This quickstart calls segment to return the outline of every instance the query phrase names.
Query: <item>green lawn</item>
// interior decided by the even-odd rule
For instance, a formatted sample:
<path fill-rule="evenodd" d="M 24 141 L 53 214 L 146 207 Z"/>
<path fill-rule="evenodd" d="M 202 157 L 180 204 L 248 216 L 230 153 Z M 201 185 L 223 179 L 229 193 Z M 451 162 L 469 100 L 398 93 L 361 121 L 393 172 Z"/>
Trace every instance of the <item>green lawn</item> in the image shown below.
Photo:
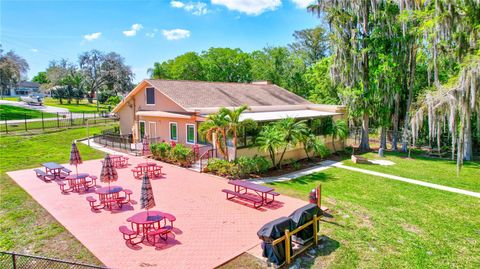
<path fill-rule="evenodd" d="M 20 98 L 18 97 L 3 97 L 1 98 L 0 98 L 1 100 L 14 101 L 20 101 Z"/>
<path fill-rule="evenodd" d="M 321 182 L 323 193 L 323 204 L 329 207 L 334 218 L 325 218 L 321 225 L 321 231 L 325 239 L 324 248 L 316 250 L 315 258 L 303 258 L 302 268 L 421 268 L 480 268 L 480 199 L 414 185 L 406 183 L 358 173 L 338 168 L 330 168 L 322 172 L 291 181 L 271 184 L 281 193 L 306 200 L 311 189 Z M 409 171 L 413 174 L 417 171 Z"/>
<path fill-rule="evenodd" d="M 97 110 L 96 101 L 94 100 L 92 104 L 88 103 L 89 102 L 85 99 L 83 100 L 77 105 L 75 101 L 73 99 L 71 104 L 67 104 L 66 100 L 63 100 L 63 104 L 60 104 L 58 100 L 56 99 L 50 98 L 48 97 L 44 99 L 44 105 L 57 107 L 69 109 L 70 112 L 75 113 L 83 113 L 81 112 L 90 113 L 94 113 L 98 112 Z M 109 108 L 103 105 L 99 105 L 100 110 L 106 110 Z"/>
<path fill-rule="evenodd" d="M 0 250 L 7 250 L 44 256 L 79 261 L 92 264 L 102 264 L 59 223 L 44 209 L 38 204 L 22 189 L 7 176 L 5 172 L 22 169 L 37 167 L 41 162 L 52 161 L 61 163 L 68 162 L 71 142 L 75 139 L 86 137 L 86 128 L 78 128 L 46 134 L 30 136 L 0 136 Z M 104 154 L 80 143 L 78 145 L 83 160 L 102 158 Z M 113 126 L 92 127 L 90 134 L 99 132 L 103 129 Z"/>
<path fill-rule="evenodd" d="M 412 153 L 411 159 L 407 158 L 407 154 L 394 152 L 386 152 L 384 158 L 378 157 L 377 153 L 371 153 L 361 155 L 371 160 L 378 159 L 389 160 L 395 163 L 395 165 L 385 166 L 370 164 L 355 164 L 348 160 L 343 161 L 344 164 L 351 166 L 413 179 L 464 189 L 473 191 L 480 192 L 480 162 L 466 162 L 462 168 L 458 178 L 456 174 L 456 162 L 443 159 L 423 157 L 420 153 Z"/>
<path fill-rule="evenodd" d="M 49 118 L 56 117 L 56 114 L 48 113 L 43 113 L 41 111 L 23 108 L 21 107 L 6 105 L 0 105 L 0 120 L 20 120 L 29 119 L 42 118 L 42 114 L 44 118 Z"/>

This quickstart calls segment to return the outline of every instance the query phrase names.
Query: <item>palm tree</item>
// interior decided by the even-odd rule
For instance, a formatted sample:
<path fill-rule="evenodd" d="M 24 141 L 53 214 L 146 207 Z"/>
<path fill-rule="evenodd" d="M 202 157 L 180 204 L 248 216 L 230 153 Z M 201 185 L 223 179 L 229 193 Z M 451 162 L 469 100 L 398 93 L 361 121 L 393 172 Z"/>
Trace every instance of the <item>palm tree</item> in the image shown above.
<path fill-rule="evenodd" d="M 208 116 L 206 121 L 201 123 L 199 127 L 199 133 L 206 137 L 206 138 L 210 143 L 215 144 L 222 154 L 228 159 L 227 133 L 227 121 L 225 118 L 225 114 L 221 113 L 215 113 Z M 213 138 L 214 134 L 216 135 L 216 142 Z"/>
<path fill-rule="evenodd" d="M 153 68 L 149 68 L 147 71 L 147 72 L 150 76 L 151 79 L 160 79 L 165 78 L 167 77 L 166 72 L 163 67 L 161 63 L 157 62 L 155 62 Z"/>
<path fill-rule="evenodd" d="M 255 126 L 257 123 L 250 119 L 246 119 L 242 121 L 240 119 L 241 114 L 248 109 L 248 106 L 244 105 L 240 107 L 232 110 L 226 108 L 222 108 L 219 110 L 219 114 L 223 114 L 226 121 L 227 129 L 227 135 L 232 137 L 232 141 L 234 148 L 233 160 L 236 160 L 237 144 L 238 132 L 239 130 L 249 126 Z"/>
<path fill-rule="evenodd" d="M 331 135 L 333 149 L 335 153 L 336 151 L 335 144 L 335 140 L 338 138 L 343 139 L 347 138 L 348 134 L 348 127 L 345 121 L 343 120 L 339 120 L 337 121 L 332 121 L 332 122 L 327 131 L 327 133 Z"/>
<path fill-rule="evenodd" d="M 272 167 L 276 167 L 276 159 L 275 157 L 277 150 L 285 145 L 284 135 L 282 131 L 275 125 L 271 124 L 263 127 L 256 140 L 256 142 L 261 150 L 263 150 L 269 153 L 270 158 L 272 162 Z"/>
<path fill-rule="evenodd" d="M 275 124 L 283 134 L 283 140 L 285 141 L 285 145 L 282 153 L 278 163 L 279 167 L 281 167 L 281 163 L 288 146 L 292 145 L 296 145 L 301 139 L 304 136 L 308 133 L 308 128 L 305 120 L 297 121 L 294 119 L 289 117 L 279 121 Z"/>

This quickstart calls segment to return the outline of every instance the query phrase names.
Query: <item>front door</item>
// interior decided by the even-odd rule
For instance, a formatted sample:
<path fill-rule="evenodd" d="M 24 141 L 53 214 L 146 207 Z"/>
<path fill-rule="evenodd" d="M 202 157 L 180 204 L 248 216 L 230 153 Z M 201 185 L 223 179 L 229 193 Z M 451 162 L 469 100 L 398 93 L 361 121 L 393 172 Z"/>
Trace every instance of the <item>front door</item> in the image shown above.
<path fill-rule="evenodd" d="M 143 141 L 143 139 L 145 135 L 145 123 L 144 121 L 140 121 L 139 124 L 139 129 L 140 141 Z"/>
<path fill-rule="evenodd" d="M 156 122 L 149 122 L 149 137 L 150 139 L 158 137 L 156 135 Z"/>

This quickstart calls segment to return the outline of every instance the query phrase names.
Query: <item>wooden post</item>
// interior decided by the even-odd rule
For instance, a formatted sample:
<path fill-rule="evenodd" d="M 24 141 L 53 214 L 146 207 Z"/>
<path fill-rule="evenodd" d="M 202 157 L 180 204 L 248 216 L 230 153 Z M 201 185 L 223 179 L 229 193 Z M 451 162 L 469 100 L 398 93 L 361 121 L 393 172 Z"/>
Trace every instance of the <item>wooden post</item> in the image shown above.
<path fill-rule="evenodd" d="M 314 237 L 314 242 L 316 246 L 318 243 L 318 221 L 319 219 L 316 214 L 313 219 L 314 223 L 313 221 Z"/>
<path fill-rule="evenodd" d="M 27 124 L 27 115 L 25 112 L 24 117 L 25 131 L 27 132 L 28 131 Z"/>
<path fill-rule="evenodd" d="M 285 250 L 286 264 L 290 264 L 291 260 L 290 245 L 291 247 L 290 237 L 290 233 L 288 229 L 286 230 L 285 231 Z"/>

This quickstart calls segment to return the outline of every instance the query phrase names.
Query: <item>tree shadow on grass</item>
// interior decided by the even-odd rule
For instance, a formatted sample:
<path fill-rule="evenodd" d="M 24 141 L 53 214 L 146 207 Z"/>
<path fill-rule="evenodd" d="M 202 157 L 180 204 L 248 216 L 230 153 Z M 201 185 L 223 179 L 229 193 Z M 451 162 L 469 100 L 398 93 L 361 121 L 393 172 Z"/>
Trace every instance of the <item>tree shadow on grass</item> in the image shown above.
<path fill-rule="evenodd" d="M 297 268 L 310 268 L 315 265 L 315 260 L 317 257 L 328 256 L 334 252 L 340 247 L 340 243 L 336 240 L 324 235 L 319 238 L 318 245 L 310 248 L 296 258 L 293 262 L 294 264 L 298 265 Z"/>
<path fill-rule="evenodd" d="M 308 185 L 317 181 L 322 182 L 326 182 L 334 180 L 337 180 L 337 178 L 333 177 L 322 172 L 317 172 L 319 173 L 316 173 L 300 177 L 292 180 L 281 182 L 276 182 L 268 183 L 271 185 L 276 186 L 280 186 L 297 185 L 295 184 L 302 185 Z"/>

